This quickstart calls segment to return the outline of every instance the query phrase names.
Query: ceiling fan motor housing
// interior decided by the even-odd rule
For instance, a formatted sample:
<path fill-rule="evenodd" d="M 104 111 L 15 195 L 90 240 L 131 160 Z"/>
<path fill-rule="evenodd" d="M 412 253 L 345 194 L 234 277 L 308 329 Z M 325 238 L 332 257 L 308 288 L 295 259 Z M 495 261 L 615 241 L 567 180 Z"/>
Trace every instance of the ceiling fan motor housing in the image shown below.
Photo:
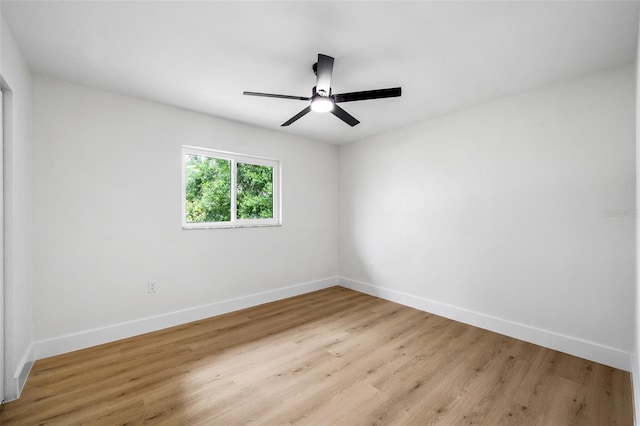
<path fill-rule="evenodd" d="M 329 93 L 324 92 L 326 91 L 320 90 L 322 91 L 317 91 L 317 89 L 315 85 L 312 89 L 312 98 L 313 98 L 317 96 L 327 97 L 331 97 L 331 90 L 330 88 Z"/>

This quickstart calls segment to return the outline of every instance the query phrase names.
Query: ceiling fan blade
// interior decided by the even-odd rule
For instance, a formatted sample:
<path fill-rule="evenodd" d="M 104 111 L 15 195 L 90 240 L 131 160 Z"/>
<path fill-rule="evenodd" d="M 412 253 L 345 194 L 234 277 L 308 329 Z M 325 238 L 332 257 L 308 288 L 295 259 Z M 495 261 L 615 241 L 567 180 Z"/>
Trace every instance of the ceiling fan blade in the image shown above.
<path fill-rule="evenodd" d="M 353 127 L 354 126 L 360 123 L 359 122 L 359 121 L 348 113 L 343 109 L 340 107 L 334 104 L 334 108 L 331 112 L 346 123 Z"/>
<path fill-rule="evenodd" d="M 318 54 L 318 59 L 316 69 L 317 79 L 316 88 L 316 92 L 320 93 L 324 93 L 325 97 L 330 95 L 332 72 L 333 68 L 334 58 L 323 54 Z"/>
<path fill-rule="evenodd" d="M 245 95 L 253 96 L 266 97 L 277 98 L 286 99 L 303 100 L 307 101 L 311 99 L 312 98 L 307 97 L 303 97 L 286 95 L 272 94 L 269 93 L 251 92 L 246 91 L 242 93 Z"/>
<path fill-rule="evenodd" d="M 401 96 L 401 87 L 397 87 L 395 88 L 381 89 L 365 91 L 345 93 L 341 94 L 335 94 L 334 99 L 336 103 L 343 102 L 347 102 L 364 100 L 384 98 L 391 97 L 396 97 Z"/>
<path fill-rule="evenodd" d="M 281 125 L 282 126 L 288 126 L 302 117 L 311 111 L 311 107 L 307 105 L 307 107 L 294 116 L 290 119 Z"/>

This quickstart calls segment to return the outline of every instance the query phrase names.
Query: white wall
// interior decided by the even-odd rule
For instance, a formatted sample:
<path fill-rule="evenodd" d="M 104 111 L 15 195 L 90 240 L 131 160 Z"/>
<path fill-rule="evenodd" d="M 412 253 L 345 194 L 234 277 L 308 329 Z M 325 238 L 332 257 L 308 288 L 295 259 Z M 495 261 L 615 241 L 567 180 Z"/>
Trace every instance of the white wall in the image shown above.
<path fill-rule="evenodd" d="M 635 68 L 636 78 L 635 96 L 636 102 L 635 116 L 636 132 L 635 156 L 636 174 L 636 200 L 635 217 L 636 233 L 635 260 L 636 266 L 635 289 L 635 319 L 634 348 L 631 360 L 631 368 L 634 399 L 634 408 L 635 424 L 638 424 L 638 416 L 640 416 L 640 309 L 640 173 L 637 172 L 640 166 L 640 146 L 638 142 L 640 139 L 640 90 L 638 83 L 640 80 L 640 67 L 638 61 L 640 57 L 640 32 L 638 38 Z"/>
<path fill-rule="evenodd" d="M 633 344 L 634 310 L 634 211 L 635 207 L 634 124 L 635 69 L 631 65 L 528 92 L 339 148 L 339 199 L 340 275 L 350 287 L 422 307 L 447 316 L 595 360 L 628 369 Z"/>
<path fill-rule="evenodd" d="M 334 284 L 337 273 L 337 147 L 292 137 L 172 107 L 37 76 L 34 80 L 34 168 L 35 190 L 34 217 L 34 297 L 36 357 L 46 356 L 95 343 L 90 334 L 126 322 L 134 335 L 137 320 L 174 313 L 192 309 L 309 282 L 324 285 Z M 281 159 L 283 227 L 233 229 L 181 230 L 181 148 L 183 144 Z M 147 281 L 157 280 L 158 292 L 147 294 Z M 79 332 L 80 337 L 71 343 L 69 339 Z M 167 325 L 159 320 L 156 328 Z"/>
<path fill-rule="evenodd" d="M 5 388 L 5 398 L 9 400 L 15 398 L 18 393 L 17 377 L 31 358 L 31 344 L 33 336 L 32 307 L 32 265 L 31 250 L 32 200 L 31 159 L 32 115 L 31 106 L 32 98 L 31 75 L 4 20 L 0 17 L 0 74 L 6 84 L 11 91 L 9 105 L 4 106 L 10 110 L 9 122 L 5 123 L 8 128 L 8 137 L 5 141 L 5 225 L 6 229 L 5 258 L 5 364 L 4 368 Z"/>

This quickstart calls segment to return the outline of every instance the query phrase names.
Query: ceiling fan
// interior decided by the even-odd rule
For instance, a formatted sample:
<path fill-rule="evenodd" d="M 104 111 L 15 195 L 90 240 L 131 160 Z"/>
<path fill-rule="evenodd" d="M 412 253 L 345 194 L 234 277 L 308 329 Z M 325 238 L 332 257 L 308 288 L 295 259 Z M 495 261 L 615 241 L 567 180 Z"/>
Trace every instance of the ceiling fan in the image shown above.
<path fill-rule="evenodd" d="M 312 97 L 306 97 L 244 91 L 243 95 L 310 101 L 309 105 L 290 119 L 280 126 L 288 126 L 296 121 L 311 111 L 318 112 L 330 112 L 351 126 L 357 125 L 359 121 L 336 104 L 339 103 L 401 96 L 401 87 L 336 94 L 333 94 L 331 88 L 331 81 L 333 68 L 334 58 L 323 54 L 318 54 L 318 61 L 313 66 L 313 70 L 317 77 L 316 85 L 312 90 Z"/>

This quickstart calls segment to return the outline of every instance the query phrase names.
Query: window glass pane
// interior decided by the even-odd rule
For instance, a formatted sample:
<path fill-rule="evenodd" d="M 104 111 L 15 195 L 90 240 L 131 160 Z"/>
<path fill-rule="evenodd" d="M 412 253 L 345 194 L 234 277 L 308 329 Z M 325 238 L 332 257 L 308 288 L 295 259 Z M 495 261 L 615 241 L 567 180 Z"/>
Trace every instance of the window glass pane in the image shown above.
<path fill-rule="evenodd" d="M 186 217 L 186 221 L 190 223 L 199 222 L 222 222 L 231 220 L 231 161 L 229 160 L 191 154 L 185 154 Z"/>
<path fill-rule="evenodd" d="M 258 219 L 273 218 L 273 167 L 267 166 L 241 163 L 237 163 L 237 219 Z"/>

